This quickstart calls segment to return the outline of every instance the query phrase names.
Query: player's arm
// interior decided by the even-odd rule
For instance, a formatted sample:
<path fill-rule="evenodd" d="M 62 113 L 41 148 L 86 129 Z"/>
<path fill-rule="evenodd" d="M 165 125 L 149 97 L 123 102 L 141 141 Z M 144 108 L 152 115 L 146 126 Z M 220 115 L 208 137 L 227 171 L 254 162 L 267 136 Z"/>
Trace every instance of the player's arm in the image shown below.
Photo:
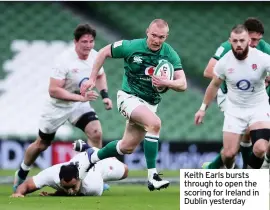
<path fill-rule="evenodd" d="M 176 91 L 179 92 L 185 91 L 187 88 L 187 83 L 186 78 L 182 65 L 180 57 L 176 51 L 174 50 L 172 50 L 170 56 L 170 60 L 169 60 L 172 64 L 174 68 L 174 76 L 173 80 L 167 80 L 167 83 L 169 84 L 166 85 L 167 87 Z"/>
<path fill-rule="evenodd" d="M 28 179 L 20 185 L 19 186 L 16 191 L 12 196 L 13 197 L 24 197 L 26 194 L 31 193 L 39 189 L 40 188 L 37 188 L 34 182 L 32 177 Z"/>
<path fill-rule="evenodd" d="M 51 97 L 63 100 L 72 101 L 83 101 L 84 97 L 78 94 L 72 93 L 68 91 L 63 88 L 65 84 L 65 80 L 63 79 L 56 79 L 51 77 L 50 80 L 49 89 L 49 93 Z"/>
<path fill-rule="evenodd" d="M 216 66 L 217 61 L 216 59 L 212 57 L 209 61 L 204 71 L 204 77 L 212 79 L 213 77 L 213 71 L 215 64 Z"/>
<path fill-rule="evenodd" d="M 203 102 L 200 108 L 195 115 L 194 121 L 196 125 L 198 125 L 202 123 L 207 109 L 216 96 L 219 88 L 222 83 L 225 79 L 226 78 L 224 70 L 223 63 L 226 62 L 221 60 L 215 65 L 214 70 L 214 74 L 212 79 L 206 90 L 204 97 Z"/>
<path fill-rule="evenodd" d="M 178 92 L 185 91 L 187 88 L 187 83 L 185 74 L 183 70 L 178 70 L 174 72 L 174 80 L 168 80 L 168 85 L 167 85 L 169 88 L 174 90 Z"/>
<path fill-rule="evenodd" d="M 108 91 L 107 80 L 105 72 L 100 73 L 102 74 L 98 74 L 96 81 L 96 88 L 99 90 L 97 91 L 101 91 L 103 90 L 107 92 Z"/>
<path fill-rule="evenodd" d="M 200 108 L 195 115 L 195 117 L 194 121 L 196 125 L 203 123 L 204 115 L 205 117 L 206 110 L 209 106 L 210 104 L 216 96 L 219 88 L 223 80 L 218 77 L 219 76 L 214 75 L 212 80 L 208 87 L 207 87 L 203 101 L 203 102 Z"/>
<path fill-rule="evenodd" d="M 98 53 L 94 63 L 93 66 L 91 74 L 88 81 L 83 84 L 82 85 L 80 89 L 81 94 L 84 95 L 88 89 L 92 89 L 96 84 L 98 73 L 103 65 L 106 59 L 106 58 L 110 57 L 115 58 L 124 58 L 125 56 L 124 54 L 125 48 L 123 44 L 125 42 L 122 40 L 111 44 L 110 44 L 101 49 Z"/>
<path fill-rule="evenodd" d="M 218 90 L 220 86 L 224 80 L 223 80 L 215 75 L 214 75 L 211 82 L 210 83 L 207 88 L 205 94 L 203 101 L 203 107 L 206 107 L 201 109 L 203 110 L 204 112 L 212 101 L 213 101 L 217 94 Z"/>
<path fill-rule="evenodd" d="M 58 190 L 52 193 L 49 193 L 45 191 L 43 191 L 38 195 L 43 196 L 70 196 L 68 193 L 62 190 Z M 76 196 L 81 196 L 81 193 L 77 193 L 79 194 L 76 194 Z"/>
<path fill-rule="evenodd" d="M 104 63 L 107 57 L 112 57 L 111 50 L 111 44 L 110 44 L 106 46 L 99 51 L 96 58 L 94 63 L 93 66 L 91 74 L 89 78 L 89 80 L 96 82 L 99 70 L 100 70 Z"/>

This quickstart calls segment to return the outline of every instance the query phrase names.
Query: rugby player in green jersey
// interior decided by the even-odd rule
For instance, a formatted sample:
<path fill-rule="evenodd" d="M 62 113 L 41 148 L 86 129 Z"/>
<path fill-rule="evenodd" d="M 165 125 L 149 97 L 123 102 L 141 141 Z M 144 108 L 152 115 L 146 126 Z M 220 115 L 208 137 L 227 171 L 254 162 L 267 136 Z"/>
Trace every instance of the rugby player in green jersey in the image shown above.
<path fill-rule="evenodd" d="M 98 71 L 108 57 L 124 59 L 124 72 L 122 84 L 122 89 L 117 92 L 117 104 L 119 112 L 127 119 L 125 131 L 121 140 L 112 141 L 103 148 L 96 152 L 89 148 L 89 159 L 91 164 L 103 159 L 110 157 L 132 153 L 142 140 L 144 140 L 144 149 L 148 171 L 148 187 L 151 191 L 157 189 L 165 188 L 169 186 L 169 181 L 162 180 L 159 175 L 156 168 L 156 160 L 158 152 L 158 142 L 161 126 L 161 120 L 156 114 L 157 107 L 161 99 L 161 95 L 157 92 L 155 87 L 160 88 L 166 87 L 179 92 L 186 90 L 187 86 L 186 78 L 182 66 L 180 58 L 176 51 L 168 44 L 165 41 L 168 35 L 169 29 L 168 23 L 161 19 L 156 19 L 151 22 L 146 32 L 147 38 L 128 40 L 122 40 L 106 46 L 100 50 L 94 64 L 91 75 L 88 81 L 83 84 L 81 88 L 81 94 L 84 95 L 86 91 L 94 87 Z M 153 76 L 153 69 L 163 60 L 169 61 L 174 66 L 174 77 L 172 81 L 163 76 Z M 73 144 L 76 146 L 76 142 Z"/>
<path fill-rule="evenodd" d="M 256 48 L 261 51 L 265 53 L 270 55 L 270 45 L 262 39 L 264 32 L 264 27 L 260 20 L 256 18 L 248 18 L 244 23 L 245 27 L 248 29 L 250 38 L 251 39 L 250 46 Z M 243 138 L 240 147 L 240 151 L 242 155 L 243 161 L 243 168 L 247 168 L 248 164 L 252 168 L 258 168 L 263 162 L 263 149 L 257 148 L 255 155 L 252 151 L 252 144 L 250 141 L 249 132 Z M 227 42 L 222 43 L 220 47 L 216 51 L 215 55 L 210 59 L 206 68 L 204 72 L 204 76 L 208 78 L 212 78 L 213 72 L 214 67 L 218 60 L 224 56 L 227 52 L 231 50 L 231 45 L 229 41 L 225 41 Z M 218 92 L 217 98 L 217 102 L 220 109 L 223 112 L 225 108 L 225 103 L 227 91 L 227 87 L 224 81 Z M 207 162 L 203 164 L 203 168 L 217 169 L 223 166 L 222 154 L 222 150 L 215 159 L 211 162 Z M 250 157 L 257 157 L 257 161 L 250 160 Z M 254 162 L 258 164 L 254 165 Z"/>

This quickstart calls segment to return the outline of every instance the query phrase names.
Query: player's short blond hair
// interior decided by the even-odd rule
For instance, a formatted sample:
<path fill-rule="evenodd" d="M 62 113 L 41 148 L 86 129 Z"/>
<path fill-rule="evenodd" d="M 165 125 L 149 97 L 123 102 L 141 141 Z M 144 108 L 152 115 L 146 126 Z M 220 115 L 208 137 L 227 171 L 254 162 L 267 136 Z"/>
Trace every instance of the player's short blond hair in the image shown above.
<path fill-rule="evenodd" d="M 169 26 L 167 22 L 165 20 L 161 19 L 155 19 L 149 24 L 149 28 L 154 24 L 155 24 L 159 27 L 162 28 L 163 27 L 167 27 L 169 32 Z"/>

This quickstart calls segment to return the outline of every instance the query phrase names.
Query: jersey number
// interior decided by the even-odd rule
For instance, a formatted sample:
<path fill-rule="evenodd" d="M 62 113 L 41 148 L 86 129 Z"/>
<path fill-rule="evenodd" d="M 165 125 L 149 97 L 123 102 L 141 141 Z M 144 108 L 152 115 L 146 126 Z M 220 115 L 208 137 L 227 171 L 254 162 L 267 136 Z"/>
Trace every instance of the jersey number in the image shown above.
<path fill-rule="evenodd" d="M 239 81 L 236 83 L 237 88 L 243 91 L 247 91 L 251 90 L 249 91 L 254 92 L 254 86 L 251 86 L 251 85 L 250 81 L 244 79 Z"/>

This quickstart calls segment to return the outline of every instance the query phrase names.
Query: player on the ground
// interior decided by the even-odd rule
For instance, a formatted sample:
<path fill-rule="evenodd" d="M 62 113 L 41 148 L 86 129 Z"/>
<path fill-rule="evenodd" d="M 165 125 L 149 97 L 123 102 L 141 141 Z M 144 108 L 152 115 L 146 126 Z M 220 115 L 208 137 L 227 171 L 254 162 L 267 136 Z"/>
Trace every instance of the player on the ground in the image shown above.
<path fill-rule="evenodd" d="M 26 194 L 31 193 L 40 189 L 47 186 L 54 188 L 56 191 L 53 193 L 48 193 L 43 191 L 40 195 L 45 196 L 78 195 L 93 196 L 101 196 L 103 192 L 103 181 L 114 181 L 124 179 L 128 176 L 128 170 L 127 166 L 115 158 L 108 158 L 103 160 L 96 164 L 94 168 L 93 168 L 88 171 L 89 166 L 89 162 L 87 153 L 83 152 L 76 155 L 69 161 L 65 163 L 58 164 L 50 167 L 42 171 L 33 177 L 29 178 L 18 187 L 16 191 L 11 197 L 24 197 Z"/>
<path fill-rule="evenodd" d="M 97 99 L 98 95 L 95 91 L 89 91 L 84 97 L 80 93 L 80 85 L 87 80 L 95 59 L 96 59 L 97 53 L 93 48 L 95 43 L 96 31 L 87 24 L 79 24 L 74 31 L 74 42 L 75 48 L 73 47 L 66 51 L 56 59 L 50 79 L 49 90 L 50 98 L 46 101 L 39 125 L 39 134 L 35 142 L 34 142 L 26 149 L 24 160 L 21 165 L 19 170 L 15 174 L 13 189 L 15 190 L 26 178 L 31 166 L 35 161 L 39 154 L 48 148 L 54 138 L 57 129 L 67 121 L 79 128 L 86 134 L 89 144 L 98 148 L 102 148 L 102 131 L 100 122 L 95 111 L 88 102 Z M 97 75 L 96 86 L 102 96 L 105 107 L 108 110 L 112 108 L 112 103 L 108 96 L 107 90 L 108 90 L 106 78 L 103 68 L 101 68 Z"/>
<path fill-rule="evenodd" d="M 234 168 L 234 159 L 239 149 L 241 137 L 243 136 L 248 129 L 250 132 L 251 139 L 254 145 L 253 152 L 256 147 L 256 144 L 262 144 L 263 153 L 265 154 L 270 135 L 270 107 L 268 101 L 268 96 L 265 87 L 265 79 L 269 71 L 270 73 L 270 56 L 254 48 L 249 47 L 250 38 L 249 37 L 248 31 L 244 25 L 238 25 L 232 29 L 230 36 L 230 41 L 232 48 L 225 56 L 218 61 L 214 68 L 214 76 L 206 91 L 204 99 L 201 107 L 195 115 L 195 124 L 201 124 L 205 115 L 205 111 L 211 102 L 215 97 L 222 82 L 226 81 L 228 91 L 226 101 L 226 108 L 224 112 L 225 118 L 223 128 L 223 161 L 226 168 Z M 252 168 L 260 168 L 264 159 L 251 154 L 250 160 L 248 165 Z"/>
<path fill-rule="evenodd" d="M 149 190 L 160 189 L 168 186 L 169 182 L 160 178 L 156 168 L 156 160 L 158 152 L 158 142 L 161 126 L 161 120 L 156 114 L 157 106 L 161 100 L 161 96 L 152 85 L 159 88 L 167 87 L 176 91 L 184 91 L 187 87 L 186 78 L 182 66 L 180 58 L 175 50 L 169 44 L 165 43 L 169 30 L 168 23 L 161 19 L 157 19 L 152 21 L 147 30 L 146 29 L 147 38 L 141 39 L 119 41 L 108 45 L 99 51 L 98 55 L 89 80 L 82 85 L 81 90 L 82 95 L 86 94 L 86 89 L 95 87 L 97 73 L 105 61 L 108 57 L 124 59 L 124 68 L 125 70 L 122 85 L 122 89 L 117 92 L 117 103 L 119 111 L 127 120 L 125 131 L 121 140 L 112 141 L 99 151 L 94 153 L 91 161 L 94 162 L 110 157 L 132 153 L 137 146 L 145 137 L 144 144 L 144 149 L 148 171 L 148 186 Z M 152 76 L 154 67 L 158 65 L 163 60 L 167 60 L 174 66 L 174 79 L 169 81 L 166 77 Z"/>
<path fill-rule="evenodd" d="M 248 30 L 251 41 L 250 43 L 250 47 L 256 48 L 261 51 L 265 53 L 270 54 L 270 45 L 263 40 L 264 31 L 264 27 L 261 21 L 256 18 L 249 18 L 243 23 Z M 213 70 L 218 60 L 222 58 L 227 52 L 231 50 L 231 45 L 229 41 L 225 41 L 227 42 L 222 43 L 220 47 L 217 50 L 214 56 L 210 59 L 208 64 L 204 72 L 204 76 L 208 78 L 212 78 L 213 74 Z M 246 168 L 249 160 L 249 158 L 252 153 L 252 144 L 250 141 L 250 137 L 248 133 L 244 136 L 240 145 L 240 151 L 242 155 L 243 161 L 243 168 Z M 218 91 L 217 97 L 217 101 L 218 105 L 222 112 L 224 111 L 225 107 L 225 103 L 227 91 L 227 87 L 224 81 Z M 221 151 L 216 158 L 210 163 L 204 163 L 203 168 L 217 169 L 223 166 Z M 264 155 L 258 151 L 256 155 L 261 157 Z"/>

